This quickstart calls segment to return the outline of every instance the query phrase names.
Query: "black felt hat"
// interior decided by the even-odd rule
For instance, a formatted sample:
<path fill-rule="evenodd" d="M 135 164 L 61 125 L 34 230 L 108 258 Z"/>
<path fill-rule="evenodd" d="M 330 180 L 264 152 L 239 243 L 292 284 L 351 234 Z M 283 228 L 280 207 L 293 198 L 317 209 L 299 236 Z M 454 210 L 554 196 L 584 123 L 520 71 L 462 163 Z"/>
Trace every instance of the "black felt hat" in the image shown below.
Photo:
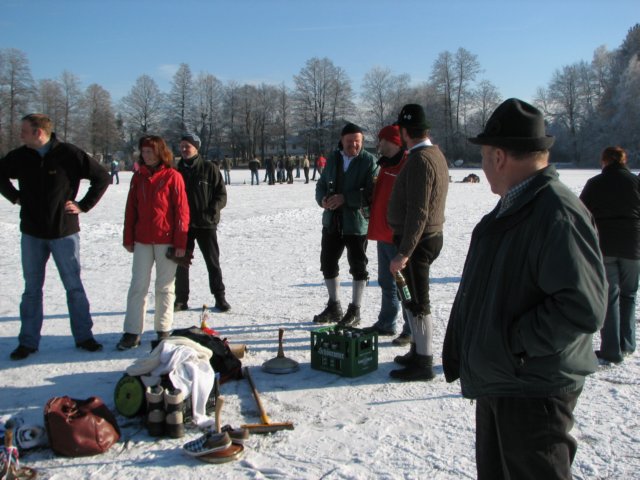
<path fill-rule="evenodd" d="M 493 146 L 507 148 L 519 151 L 533 151 L 548 150 L 554 144 L 554 136 L 546 135 L 543 114 L 533 106 L 519 99 L 512 98 L 505 101 L 497 107 L 485 125 L 484 131 L 475 137 L 467 139 L 473 144 Z"/>
<path fill-rule="evenodd" d="M 430 129 L 430 125 L 427 120 L 425 112 L 422 106 L 418 104 L 407 104 L 402 109 L 398 117 L 396 124 L 401 127 L 410 128 L 420 128 L 426 130 Z"/>

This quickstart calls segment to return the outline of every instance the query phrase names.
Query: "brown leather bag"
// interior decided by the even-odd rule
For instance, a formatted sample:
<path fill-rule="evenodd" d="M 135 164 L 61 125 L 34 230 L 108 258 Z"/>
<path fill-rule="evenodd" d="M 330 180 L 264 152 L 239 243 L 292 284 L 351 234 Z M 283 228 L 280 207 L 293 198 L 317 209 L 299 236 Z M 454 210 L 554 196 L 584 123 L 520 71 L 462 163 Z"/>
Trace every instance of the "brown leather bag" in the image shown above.
<path fill-rule="evenodd" d="M 55 453 L 65 456 L 74 457 L 95 455 L 106 451 L 120 439 L 120 429 L 114 416 L 99 397 L 91 397 L 85 400 L 73 399 L 67 396 L 51 398 L 47 403 L 44 410 L 44 418 L 50 446 Z"/>

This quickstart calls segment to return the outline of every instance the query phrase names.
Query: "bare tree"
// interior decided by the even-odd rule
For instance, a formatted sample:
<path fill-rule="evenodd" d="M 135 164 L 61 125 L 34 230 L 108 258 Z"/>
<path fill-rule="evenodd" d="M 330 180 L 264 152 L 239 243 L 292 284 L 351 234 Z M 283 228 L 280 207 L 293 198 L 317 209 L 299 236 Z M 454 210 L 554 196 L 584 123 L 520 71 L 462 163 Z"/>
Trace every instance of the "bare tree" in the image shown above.
<path fill-rule="evenodd" d="M 193 106 L 193 83 L 191 70 L 188 64 L 182 63 L 173 77 L 171 89 L 168 99 L 168 106 L 169 130 L 167 134 L 169 138 L 178 138 L 183 133 L 187 131 L 193 131 L 195 127 L 193 116 L 194 111 Z"/>
<path fill-rule="evenodd" d="M 335 123 L 343 116 L 354 112 L 355 108 L 352 100 L 353 93 L 350 82 L 346 74 L 342 69 L 337 67 L 326 57 L 322 59 L 315 57 L 308 60 L 305 65 L 294 78 L 293 106 L 297 122 L 301 129 L 309 131 L 312 139 L 312 151 L 317 154 L 328 149 L 333 140 L 332 132 L 339 128 Z"/>
<path fill-rule="evenodd" d="M 202 142 L 201 151 L 205 156 L 208 156 L 214 142 L 220 149 L 222 126 L 222 115 L 223 85 L 214 75 L 203 72 L 199 74 L 194 83 L 194 96 L 196 127 Z M 219 156 L 219 151 L 217 151 L 215 156 Z"/>
<path fill-rule="evenodd" d="M 409 99 L 409 92 L 410 76 L 406 74 L 394 75 L 389 68 L 375 67 L 365 74 L 361 89 L 361 96 L 365 109 L 365 123 L 371 132 L 376 132 L 385 126 L 394 122 L 401 108 Z"/>
<path fill-rule="evenodd" d="M 227 135 L 227 142 L 234 158 L 236 157 L 239 140 L 239 127 L 237 124 L 239 116 L 239 106 L 240 102 L 239 97 L 239 92 L 240 88 L 237 82 L 233 81 L 229 81 L 224 90 L 223 107 L 225 121 L 224 122 Z"/>
<path fill-rule="evenodd" d="M 450 51 L 444 51 L 439 54 L 433 65 L 430 81 L 438 94 L 440 106 L 436 111 L 440 111 L 442 116 L 441 121 L 445 143 L 444 147 L 445 153 L 450 151 L 452 144 L 452 139 L 454 130 L 453 111 L 453 101 L 455 78 L 455 64 L 453 56 Z"/>
<path fill-rule="evenodd" d="M 472 93 L 472 103 L 475 115 L 474 116 L 474 121 L 471 122 L 473 128 L 479 132 L 483 130 L 490 115 L 501 102 L 501 98 L 498 90 L 496 86 L 488 80 L 481 80 L 476 88 Z"/>
<path fill-rule="evenodd" d="M 17 49 L 9 48 L 0 50 L 0 88 L 5 118 L 0 126 L 4 125 L 6 130 L 5 141 L 0 147 L 6 145 L 7 150 L 17 147 L 19 143 L 19 136 L 20 120 L 25 114 L 34 93 L 34 85 L 28 60 L 25 53 Z"/>
<path fill-rule="evenodd" d="M 57 80 L 47 79 L 39 80 L 37 86 L 36 100 L 37 104 L 35 108 L 36 110 L 49 116 L 56 128 L 61 122 L 64 112 L 64 96 L 61 84 Z"/>
<path fill-rule="evenodd" d="M 77 76 L 70 72 L 65 70 L 61 75 L 60 79 L 63 95 L 63 110 L 60 123 L 57 128 L 57 133 L 62 141 L 72 141 L 73 134 L 80 129 L 79 118 L 81 117 L 80 112 L 82 101 L 82 93 L 79 80 Z"/>
<path fill-rule="evenodd" d="M 467 99 L 470 95 L 471 91 L 471 86 L 481 69 L 476 56 L 463 48 L 459 48 L 454 56 L 455 78 L 455 132 L 458 133 L 463 131 L 462 127 L 468 106 Z"/>
<path fill-rule="evenodd" d="M 87 151 L 91 152 L 93 156 L 100 154 L 107 156 L 113 152 L 115 146 L 119 146 L 118 130 L 116 124 L 116 120 L 111 100 L 110 94 L 101 86 L 97 84 L 92 84 L 87 87 L 84 100 L 84 111 L 86 116 L 85 123 L 84 141 Z"/>
<path fill-rule="evenodd" d="M 121 110 L 123 114 L 125 122 L 128 126 L 130 141 L 151 131 L 158 130 L 161 122 L 163 109 L 164 96 L 160 91 L 155 81 L 149 75 L 143 75 L 137 78 L 134 85 L 126 96 L 121 99 Z"/>
<path fill-rule="evenodd" d="M 290 101 L 290 93 L 283 81 L 277 93 L 276 119 L 277 127 L 277 136 L 281 138 L 281 142 L 283 150 L 286 155 L 286 142 L 289 129 Z M 261 154 L 263 161 L 265 157 L 265 147 L 263 143 L 261 146 Z M 309 138 L 307 134 L 306 138 L 307 140 L 307 151 L 309 150 L 309 146 L 308 142 Z"/>

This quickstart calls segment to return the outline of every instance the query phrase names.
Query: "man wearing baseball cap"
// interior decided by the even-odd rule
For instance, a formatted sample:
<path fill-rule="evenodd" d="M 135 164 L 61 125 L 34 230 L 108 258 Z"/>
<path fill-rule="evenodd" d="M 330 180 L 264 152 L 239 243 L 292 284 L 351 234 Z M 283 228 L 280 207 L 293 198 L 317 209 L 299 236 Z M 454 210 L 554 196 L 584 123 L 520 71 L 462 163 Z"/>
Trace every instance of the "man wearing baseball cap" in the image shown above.
<path fill-rule="evenodd" d="M 546 134 L 543 114 L 530 104 L 512 97 L 501 104 L 488 120 L 483 132 L 468 141 L 481 146 L 482 168 L 493 192 L 500 196 L 498 204 L 474 229 L 460 284 L 450 315 L 443 351 L 444 374 L 448 383 L 460 379 L 463 397 L 476 400 L 476 458 L 478 479 L 569 479 L 577 442 L 568 434 L 574 422 L 573 412 L 587 375 L 595 371 L 597 364 L 592 345 L 592 336 L 603 324 L 607 300 L 606 279 L 594 223 L 585 206 L 559 179 L 555 167 L 549 164 L 549 152 L 555 138 Z"/>

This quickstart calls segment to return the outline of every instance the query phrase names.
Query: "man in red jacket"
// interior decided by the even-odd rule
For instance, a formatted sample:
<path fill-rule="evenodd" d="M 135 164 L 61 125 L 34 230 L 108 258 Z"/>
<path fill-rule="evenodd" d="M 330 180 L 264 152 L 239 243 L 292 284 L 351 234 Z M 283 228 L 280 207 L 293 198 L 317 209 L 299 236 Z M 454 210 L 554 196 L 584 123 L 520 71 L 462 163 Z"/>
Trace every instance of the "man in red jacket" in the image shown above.
<path fill-rule="evenodd" d="M 398 126 L 390 125 L 381 129 L 378 135 L 379 142 L 378 150 L 381 155 L 377 163 L 380 168 L 375 184 L 370 214 L 367 239 L 377 241 L 378 269 L 378 282 L 382 290 L 381 307 L 377 322 L 365 330 L 377 332 L 379 335 L 388 336 L 395 334 L 395 320 L 401 308 L 394 277 L 391 273 L 389 267 L 391 261 L 399 251 L 393 242 L 393 233 L 387 222 L 387 207 L 396 177 L 405 164 L 406 158 Z M 409 343 L 411 336 L 410 329 L 406 320 L 400 338 L 407 338 L 405 344 Z"/>

